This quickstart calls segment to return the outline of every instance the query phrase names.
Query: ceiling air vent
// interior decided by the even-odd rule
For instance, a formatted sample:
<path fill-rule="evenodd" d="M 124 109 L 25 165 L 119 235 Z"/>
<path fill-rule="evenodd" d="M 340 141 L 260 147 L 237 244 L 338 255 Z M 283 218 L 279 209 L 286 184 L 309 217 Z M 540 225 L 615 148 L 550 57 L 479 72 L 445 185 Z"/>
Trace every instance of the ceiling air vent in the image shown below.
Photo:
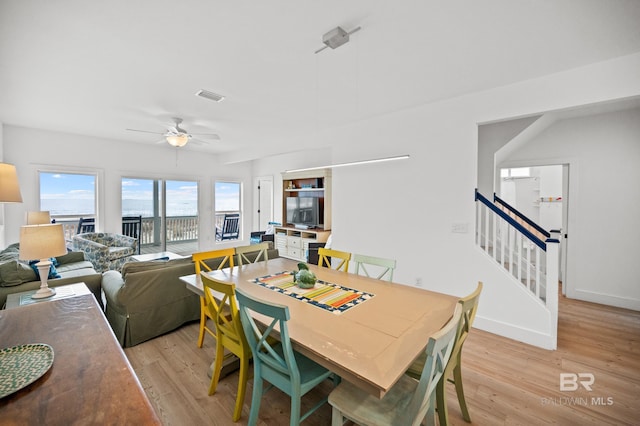
<path fill-rule="evenodd" d="M 218 102 L 222 101 L 225 97 L 221 95 L 202 89 L 195 93 L 196 96 L 208 99 L 213 101 Z"/>

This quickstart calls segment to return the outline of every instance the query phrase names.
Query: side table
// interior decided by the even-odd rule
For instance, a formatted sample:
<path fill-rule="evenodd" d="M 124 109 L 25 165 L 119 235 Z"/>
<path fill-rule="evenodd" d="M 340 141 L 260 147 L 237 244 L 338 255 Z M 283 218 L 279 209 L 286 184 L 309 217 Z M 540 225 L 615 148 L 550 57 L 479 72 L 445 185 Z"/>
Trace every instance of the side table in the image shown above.
<path fill-rule="evenodd" d="M 30 304 L 40 303 L 88 294 L 92 294 L 84 282 L 74 283 L 74 284 L 59 286 L 55 287 L 56 294 L 48 298 L 42 299 L 32 299 L 31 296 L 38 290 L 31 290 L 7 295 L 5 309 L 9 309 Z"/>

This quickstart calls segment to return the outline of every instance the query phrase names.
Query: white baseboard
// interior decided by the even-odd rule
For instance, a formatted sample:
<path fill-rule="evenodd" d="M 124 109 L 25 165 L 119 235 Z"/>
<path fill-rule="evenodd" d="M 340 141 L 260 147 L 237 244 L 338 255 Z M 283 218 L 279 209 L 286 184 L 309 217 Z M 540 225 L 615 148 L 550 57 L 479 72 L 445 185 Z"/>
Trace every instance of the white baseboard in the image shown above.
<path fill-rule="evenodd" d="M 542 333 L 538 331 L 518 327 L 511 324 L 482 317 L 478 314 L 473 322 L 473 327 L 505 337 L 541 348 L 551 350 L 557 349 L 557 341 L 553 339 L 551 335 Z"/>
<path fill-rule="evenodd" d="M 640 311 L 640 300 L 627 297 L 622 297 L 614 295 L 587 290 L 579 289 L 567 289 L 568 297 L 579 300 L 612 306 L 633 310 Z"/>

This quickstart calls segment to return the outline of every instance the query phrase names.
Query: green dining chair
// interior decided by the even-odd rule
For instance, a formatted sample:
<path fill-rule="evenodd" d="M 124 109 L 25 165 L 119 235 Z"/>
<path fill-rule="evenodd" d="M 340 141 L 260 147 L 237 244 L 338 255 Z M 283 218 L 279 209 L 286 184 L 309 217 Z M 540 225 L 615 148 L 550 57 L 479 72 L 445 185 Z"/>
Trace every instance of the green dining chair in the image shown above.
<path fill-rule="evenodd" d="M 455 345 L 453 349 L 452 355 L 443 375 L 438 384 L 436 393 L 437 397 L 437 409 L 440 425 L 445 426 L 449 424 L 447 407 L 446 402 L 446 381 L 454 383 L 463 418 L 467 422 L 471 422 L 469 413 L 464 394 L 461 370 L 461 363 L 462 347 L 470 331 L 477 311 L 480 294 L 483 286 L 482 282 L 479 282 L 477 288 L 469 295 L 459 300 L 458 303 L 462 310 L 462 319 L 456 333 Z M 415 378 L 419 377 L 423 365 L 425 361 L 425 357 L 421 355 L 412 365 L 406 373 L 408 375 Z"/>
<path fill-rule="evenodd" d="M 355 264 L 355 274 L 362 275 L 369 277 L 373 277 L 377 279 L 384 279 L 390 282 L 393 280 L 393 273 L 396 266 L 396 262 L 395 260 L 363 255 L 357 254 L 353 254 L 352 259 Z M 368 266 L 370 270 L 366 270 Z"/>
<path fill-rule="evenodd" d="M 301 415 L 301 397 L 326 379 L 332 378 L 335 385 L 339 379 L 328 370 L 301 354 L 293 350 L 289 337 L 287 323 L 290 317 L 288 306 L 274 304 L 254 298 L 240 289 L 236 289 L 236 293 L 242 325 L 248 342 L 253 354 L 254 378 L 251 407 L 248 425 L 256 425 L 258 417 L 263 390 L 263 381 L 267 381 L 291 397 L 291 403 L 290 426 L 296 426 L 326 402 L 328 398 L 324 398 L 303 415 Z M 251 311 L 258 313 L 267 318 L 271 321 L 266 328 L 256 323 L 252 316 Z M 274 343 L 274 329 L 279 330 L 279 342 Z"/>
<path fill-rule="evenodd" d="M 235 252 L 239 267 L 245 264 L 256 263 L 262 261 L 268 261 L 268 256 L 269 242 L 261 242 L 263 243 L 254 244 L 246 246 L 236 247 Z M 252 253 L 252 255 L 248 256 L 248 253 Z M 252 256 L 255 254 L 255 257 Z"/>
<path fill-rule="evenodd" d="M 425 362 L 419 380 L 403 375 L 381 399 L 359 388 L 348 382 L 344 381 L 329 394 L 329 402 L 332 407 L 332 426 L 342 425 L 346 419 L 360 425 L 392 426 L 399 425 L 420 425 L 424 419 L 427 425 L 435 425 L 435 395 L 436 386 L 444 371 L 453 349 L 456 332 L 461 319 L 462 308 L 457 303 L 452 319 L 441 329 L 429 337 L 425 353 Z"/>

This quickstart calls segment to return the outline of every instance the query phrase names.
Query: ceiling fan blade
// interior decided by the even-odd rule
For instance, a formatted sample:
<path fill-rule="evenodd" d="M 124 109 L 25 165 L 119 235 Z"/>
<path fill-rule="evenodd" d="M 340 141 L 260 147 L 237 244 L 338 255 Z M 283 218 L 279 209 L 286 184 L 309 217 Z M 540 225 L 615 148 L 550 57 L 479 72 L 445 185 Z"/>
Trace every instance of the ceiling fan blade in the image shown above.
<path fill-rule="evenodd" d="M 141 132 L 145 133 L 158 134 L 164 134 L 160 132 L 155 132 L 143 130 L 133 129 L 128 129 L 128 128 L 125 130 L 130 131 Z"/>
<path fill-rule="evenodd" d="M 207 134 L 199 133 L 193 133 L 192 136 L 199 136 L 197 137 L 203 136 L 207 137 L 213 140 L 219 140 L 221 139 L 219 135 L 214 133 L 205 133 Z"/>

